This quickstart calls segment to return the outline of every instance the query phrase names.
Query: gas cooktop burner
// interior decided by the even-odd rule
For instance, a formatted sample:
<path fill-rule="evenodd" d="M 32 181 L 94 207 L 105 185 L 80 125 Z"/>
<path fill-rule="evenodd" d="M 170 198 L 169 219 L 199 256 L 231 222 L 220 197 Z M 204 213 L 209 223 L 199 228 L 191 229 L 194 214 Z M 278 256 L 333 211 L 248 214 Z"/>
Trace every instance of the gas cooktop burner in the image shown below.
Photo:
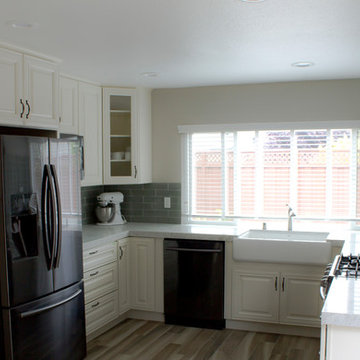
<path fill-rule="evenodd" d="M 335 275 L 349 277 L 360 278 L 360 268 L 359 270 L 360 262 L 360 255 L 351 255 L 351 254 L 348 256 L 341 256 L 335 270 Z"/>

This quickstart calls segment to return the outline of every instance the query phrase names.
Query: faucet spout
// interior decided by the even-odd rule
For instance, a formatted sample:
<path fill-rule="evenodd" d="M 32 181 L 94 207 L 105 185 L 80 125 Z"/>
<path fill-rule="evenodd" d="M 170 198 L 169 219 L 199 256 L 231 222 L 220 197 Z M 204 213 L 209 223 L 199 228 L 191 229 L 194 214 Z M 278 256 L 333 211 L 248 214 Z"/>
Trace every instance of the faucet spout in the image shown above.
<path fill-rule="evenodd" d="M 292 231 L 293 223 L 292 225 L 293 219 L 293 217 L 297 216 L 296 215 L 293 210 L 290 206 L 291 205 L 287 204 L 286 205 L 288 208 L 288 231 Z"/>

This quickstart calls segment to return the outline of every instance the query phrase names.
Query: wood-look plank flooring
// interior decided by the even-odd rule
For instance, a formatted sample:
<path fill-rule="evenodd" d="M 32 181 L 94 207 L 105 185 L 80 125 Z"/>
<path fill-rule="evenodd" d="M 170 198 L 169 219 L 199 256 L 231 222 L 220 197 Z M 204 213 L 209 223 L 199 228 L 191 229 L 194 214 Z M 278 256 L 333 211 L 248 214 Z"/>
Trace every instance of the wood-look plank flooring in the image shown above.
<path fill-rule="evenodd" d="M 108 360 L 112 359 L 127 360 L 214 360 L 318 360 L 320 344 L 319 339 L 296 336 L 292 336 L 232 330 L 214 330 L 168 325 L 158 322 L 128 319 L 117 326 L 88 343 L 88 355 L 85 360 Z"/>

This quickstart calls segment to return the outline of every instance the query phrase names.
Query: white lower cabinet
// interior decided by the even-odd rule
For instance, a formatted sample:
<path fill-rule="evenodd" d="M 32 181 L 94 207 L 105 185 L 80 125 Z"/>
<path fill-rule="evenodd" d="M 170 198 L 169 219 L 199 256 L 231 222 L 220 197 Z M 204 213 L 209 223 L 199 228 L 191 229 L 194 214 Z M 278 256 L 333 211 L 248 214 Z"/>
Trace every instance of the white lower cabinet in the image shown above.
<path fill-rule="evenodd" d="M 332 360 L 355 359 L 359 359 L 359 351 L 357 345 L 359 341 L 360 335 L 360 328 L 358 327 L 347 326 L 327 325 L 322 325 L 321 332 L 321 343 L 320 360 Z"/>
<path fill-rule="evenodd" d="M 129 310 L 130 308 L 130 261 L 129 240 L 126 238 L 118 241 L 118 250 L 119 254 L 118 258 L 119 268 L 118 274 L 119 278 L 119 315 Z"/>
<path fill-rule="evenodd" d="M 121 315 L 132 309 L 159 313 L 163 313 L 163 277 L 162 266 L 163 262 L 162 239 L 133 237 L 121 239 L 106 245 L 83 251 L 84 265 L 84 282 L 86 326 L 87 335 L 115 320 Z"/>
<path fill-rule="evenodd" d="M 119 311 L 118 276 L 117 245 L 116 242 L 88 250 L 83 251 L 84 267 L 84 282 L 85 304 L 86 331 L 87 335 L 100 328 L 118 317 Z"/>
<path fill-rule="evenodd" d="M 130 252 L 131 274 L 130 276 L 131 280 L 131 307 L 138 310 L 155 311 L 155 239 L 149 238 L 139 238 L 133 237 L 130 241 Z"/>
<path fill-rule="evenodd" d="M 322 303 L 319 293 L 321 274 L 315 275 L 309 275 L 308 272 L 303 274 L 299 273 L 263 271 L 247 271 L 241 268 L 232 268 L 231 295 L 231 318 L 235 320 L 258 321 L 263 322 L 320 327 L 320 315 Z"/>
<path fill-rule="evenodd" d="M 323 302 L 319 294 L 320 280 L 318 276 L 314 276 L 297 274 L 291 274 L 283 273 L 282 276 L 281 292 L 280 297 L 280 322 L 286 324 L 301 325 L 316 326 L 320 326 L 320 315 Z"/>
<path fill-rule="evenodd" d="M 277 322 L 278 320 L 279 309 L 278 292 L 278 273 L 247 273 L 240 270 L 233 270 L 232 275 L 232 291 L 233 295 L 232 300 L 232 317 L 235 319 L 241 319 L 253 321 L 272 322 Z"/>

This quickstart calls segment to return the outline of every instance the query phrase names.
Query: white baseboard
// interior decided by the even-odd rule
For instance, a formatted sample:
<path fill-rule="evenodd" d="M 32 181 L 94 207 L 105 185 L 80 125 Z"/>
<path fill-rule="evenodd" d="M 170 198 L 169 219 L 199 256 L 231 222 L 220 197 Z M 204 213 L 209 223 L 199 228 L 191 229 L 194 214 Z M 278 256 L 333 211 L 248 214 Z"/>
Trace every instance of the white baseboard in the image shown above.
<path fill-rule="evenodd" d="M 156 321 L 160 322 L 164 322 L 164 314 L 162 313 L 146 311 L 136 310 L 130 310 L 127 314 L 129 318 L 141 320 Z"/>
<path fill-rule="evenodd" d="M 300 336 L 320 338 L 320 328 L 288 325 L 251 322 L 232 320 L 226 320 L 226 328 L 229 329 L 249 331 L 255 332 L 272 333 L 286 335 Z M 118 317 L 101 328 L 94 331 L 86 337 L 87 343 L 128 318 L 133 319 L 151 321 L 164 322 L 164 313 L 136 310 L 129 310 Z"/>
<path fill-rule="evenodd" d="M 256 332 L 274 333 L 278 334 L 287 335 L 300 336 L 320 338 L 320 328 L 315 327 L 295 326 L 291 325 L 275 324 L 264 323 L 254 322 L 238 321 L 232 320 L 226 320 L 226 328 L 229 329 L 242 330 Z"/>

